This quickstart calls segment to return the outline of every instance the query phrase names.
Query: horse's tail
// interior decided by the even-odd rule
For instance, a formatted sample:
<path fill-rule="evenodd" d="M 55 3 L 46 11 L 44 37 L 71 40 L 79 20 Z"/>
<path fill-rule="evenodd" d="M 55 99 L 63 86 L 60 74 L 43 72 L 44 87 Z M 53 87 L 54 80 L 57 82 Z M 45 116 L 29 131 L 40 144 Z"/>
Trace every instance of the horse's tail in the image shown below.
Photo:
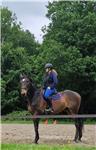
<path fill-rule="evenodd" d="M 84 101 L 82 97 L 81 102 L 78 112 L 78 115 L 83 115 L 84 111 Z M 79 124 L 82 128 L 83 131 L 84 129 L 84 122 L 86 118 L 79 117 L 80 118 L 77 118 L 78 125 Z"/>

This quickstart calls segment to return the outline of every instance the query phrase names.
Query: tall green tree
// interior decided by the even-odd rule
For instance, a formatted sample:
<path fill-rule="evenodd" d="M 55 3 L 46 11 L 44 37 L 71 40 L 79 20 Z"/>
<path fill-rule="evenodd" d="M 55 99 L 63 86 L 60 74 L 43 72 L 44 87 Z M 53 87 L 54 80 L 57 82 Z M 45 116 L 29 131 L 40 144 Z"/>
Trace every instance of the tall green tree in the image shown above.
<path fill-rule="evenodd" d="M 96 48 L 95 50 L 96 44 L 96 6 L 96 2 L 80 1 L 71 2 L 65 1 L 60 1 L 58 2 L 56 1 L 52 3 L 49 2 L 49 5 L 47 6 L 48 10 L 48 12 L 46 16 L 50 19 L 51 23 L 49 25 L 48 29 L 45 30 L 45 31 L 47 30 L 48 34 L 45 34 L 45 38 L 49 38 L 54 39 L 59 42 L 66 46 L 66 48 L 70 46 L 76 46 L 84 56 L 89 55 L 91 55 L 90 56 L 95 54 L 96 56 Z"/>
<path fill-rule="evenodd" d="M 20 73 L 23 73 L 30 74 L 30 76 L 33 76 L 32 65 L 33 67 L 33 56 L 37 54 L 38 54 L 38 49 L 39 45 L 35 40 L 34 35 L 29 32 L 28 30 L 26 31 L 24 31 L 21 27 L 20 22 L 18 25 L 16 15 L 11 12 L 8 8 L 2 8 L 1 11 L 1 37 L 2 41 L 1 49 L 2 47 L 1 54 L 1 75 L 2 79 L 1 83 L 2 89 L 2 95 L 1 93 L 2 99 L 1 103 L 2 105 L 2 114 L 7 113 L 14 110 L 22 108 L 22 102 L 21 104 L 20 94 L 19 79 Z"/>
<path fill-rule="evenodd" d="M 95 102 L 96 96 L 96 43 L 96 2 L 84 1 L 54 1 L 53 3 L 49 2 L 48 7 L 47 5 L 48 11 L 48 12 L 46 16 L 50 19 L 50 23 L 48 27 L 44 26 L 43 29 L 44 33 L 44 41 L 41 47 L 42 51 L 40 56 L 38 56 L 38 60 L 40 64 L 41 65 L 36 68 L 40 68 L 45 65 L 44 64 L 45 62 L 49 62 L 53 63 L 55 68 L 57 69 L 59 77 L 59 85 L 58 90 L 70 89 L 78 92 L 81 94 L 84 108 L 84 112 L 89 113 L 96 113 L 95 106 L 96 108 L 96 100 Z M 39 73 L 40 77 L 38 78 L 41 78 L 41 73 Z"/>
<path fill-rule="evenodd" d="M 49 62 L 53 63 L 55 69 L 57 70 L 59 79 L 58 90 L 59 91 L 67 89 L 74 90 L 80 93 L 82 97 L 82 100 L 84 109 L 84 113 L 96 113 L 96 53 L 96 2 L 90 1 L 92 2 L 86 1 L 55 1 L 47 5 L 48 10 L 47 17 L 51 20 L 47 28 L 45 25 L 42 29 L 44 33 L 44 41 L 40 46 L 35 40 L 34 35 L 27 31 L 23 31 L 21 27 L 17 22 L 16 15 L 13 15 L 11 11 L 4 7 L 1 12 L 2 22 L 2 83 L 2 112 L 7 113 L 13 110 L 22 108 L 20 101 L 19 88 L 19 75 L 22 71 L 30 75 L 35 82 L 36 82 L 38 86 L 42 86 L 43 77 L 42 76 L 44 73 L 44 67 L 45 63 Z"/>

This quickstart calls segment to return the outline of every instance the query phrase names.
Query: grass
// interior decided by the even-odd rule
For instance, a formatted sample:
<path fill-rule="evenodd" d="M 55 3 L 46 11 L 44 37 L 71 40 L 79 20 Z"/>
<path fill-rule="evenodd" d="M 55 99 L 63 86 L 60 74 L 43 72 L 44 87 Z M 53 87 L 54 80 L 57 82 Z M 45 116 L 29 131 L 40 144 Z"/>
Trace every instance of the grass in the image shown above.
<path fill-rule="evenodd" d="M 15 111 L 11 113 L 10 113 L 3 117 L 1 117 L 1 123 L 5 123 L 3 124 L 7 123 L 11 123 L 9 124 L 13 123 L 18 124 L 16 123 L 25 124 L 32 124 L 31 114 L 27 111 Z M 58 123 L 61 124 L 74 124 L 73 120 L 71 119 L 57 119 Z M 92 119 L 87 119 L 85 122 L 85 124 L 96 124 L 96 118 Z M 54 122 L 53 121 L 52 119 L 48 119 L 48 123 L 50 124 Z M 40 119 L 42 120 L 39 122 L 43 123 L 44 121 L 44 119 Z M 30 117 L 30 118 L 27 117 L 31 116 Z"/>
<path fill-rule="evenodd" d="M 10 120 L 1 120 L 1 123 L 4 124 L 32 124 L 33 123 L 32 120 L 27 121 L 25 120 L 12 120 L 14 121 Z"/>
<path fill-rule="evenodd" d="M 31 124 L 34 122 L 31 120 L 15 120 L 17 119 L 11 120 L 9 119 L 5 120 L 1 119 L 1 123 L 4 124 Z M 69 120 L 60 120 L 56 119 L 59 125 L 60 124 L 74 124 L 74 122 Z M 92 125 L 96 124 L 96 121 L 94 120 L 87 120 L 83 123 L 86 124 Z M 52 119 L 48 119 L 48 124 L 52 124 L 53 122 L 53 120 Z M 40 123 L 44 123 L 44 119 L 43 118 L 40 122 Z"/>
<path fill-rule="evenodd" d="M 33 121 L 31 120 L 25 121 L 27 120 L 3 120 L 2 119 L 1 124 L 33 124 Z"/>
<path fill-rule="evenodd" d="M 34 122 L 31 120 L 14 120 L 16 119 L 12 120 L 3 120 L 2 118 L 1 123 L 4 124 L 32 124 Z M 70 121 L 62 121 L 58 120 L 60 121 L 57 120 L 58 124 L 74 124 L 74 122 Z M 52 119 L 48 119 L 48 124 L 52 124 L 53 122 L 53 120 Z M 46 119 L 42 119 L 41 121 L 40 119 L 40 123 L 43 124 L 45 120 Z"/>
<path fill-rule="evenodd" d="M 89 147 L 81 146 L 67 145 L 62 146 L 58 145 L 57 146 L 55 145 L 56 146 L 52 145 L 48 146 L 50 145 L 36 145 L 32 144 L 34 145 L 28 144 L 2 144 L 1 146 L 1 150 L 96 150 L 96 147 Z"/>

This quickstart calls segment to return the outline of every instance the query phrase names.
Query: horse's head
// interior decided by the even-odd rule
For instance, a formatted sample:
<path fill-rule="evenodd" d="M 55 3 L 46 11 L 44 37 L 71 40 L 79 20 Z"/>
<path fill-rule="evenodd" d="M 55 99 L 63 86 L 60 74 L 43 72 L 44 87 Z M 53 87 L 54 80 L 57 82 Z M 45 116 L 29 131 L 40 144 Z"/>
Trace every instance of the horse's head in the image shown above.
<path fill-rule="evenodd" d="M 25 75 L 20 75 L 20 79 L 21 93 L 22 96 L 27 96 L 28 92 L 32 87 L 32 83 L 31 79 L 30 79 Z"/>

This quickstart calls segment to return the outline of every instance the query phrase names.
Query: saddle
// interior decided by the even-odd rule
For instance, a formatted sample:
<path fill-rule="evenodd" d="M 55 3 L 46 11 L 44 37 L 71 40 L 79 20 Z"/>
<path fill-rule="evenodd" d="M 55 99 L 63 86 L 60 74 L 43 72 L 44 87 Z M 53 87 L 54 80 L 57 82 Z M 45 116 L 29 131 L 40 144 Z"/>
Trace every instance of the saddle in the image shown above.
<path fill-rule="evenodd" d="M 53 100 L 59 100 L 61 96 L 61 93 L 56 91 L 48 98 L 48 99 L 52 101 Z M 46 102 L 45 96 L 44 98 L 44 94 L 43 96 L 43 97 Z"/>
<path fill-rule="evenodd" d="M 51 96 L 52 100 L 59 100 L 61 96 L 62 95 L 58 92 L 56 93 Z"/>

